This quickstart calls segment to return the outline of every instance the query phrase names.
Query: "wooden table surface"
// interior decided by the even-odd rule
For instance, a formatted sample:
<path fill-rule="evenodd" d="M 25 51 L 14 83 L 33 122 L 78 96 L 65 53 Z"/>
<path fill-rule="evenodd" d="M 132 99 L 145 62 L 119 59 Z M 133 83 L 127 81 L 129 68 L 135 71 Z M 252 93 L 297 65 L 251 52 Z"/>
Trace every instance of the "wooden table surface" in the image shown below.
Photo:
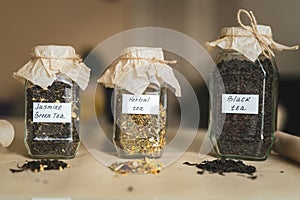
<path fill-rule="evenodd" d="M 188 150 L 175 162 L 169 165 L 158 174 L 154 175 L 150 174 L 140 175 L 117 175 L 93 157 L 86 149 L 84 145 L 81 145 L 77 155 L 74 159 L 66 160 L 72 167 L 61 171 L 47 171 L 36 173 L 28 171 L 14 174 L 10 172 L 9 168 L 16 168 L 16 164 L 21 164 L 30 159 L 27 155 L 23 141 L 24 125 L 22 119 L 7 119 L 14 125 L 16 134 L 15 140 L 9 148 L 0 148 L 0 199 L 40 199 L 53 198 L 57 200 L 64 199 L 155 199 L 202 199 L 217 200 L 252 199 L 258 200 L 267 199 L 282 199 L 286 200 L 291 199 L 300 199 L 300 171 L 299 164 L 288 160 L 272 152 L 272 153 L 266 161 L 245 161 L 246 164 L 254 165 L 257 169 L 257 179 L 253 180 L 239 174 L 235 173 L 226 174 L 222 176 L 218 174 L 210 174 L 206 172 L 203 175 L 197 174 L 197 168 L 181 164 L 186 161 L 193 162 L 200 162 L 198 151 L 202 141 L 202 137 L 206 130 L 199 130 L 197 136 Z M 207 159 L 214 159 L 214 157 L 208 156 Z"/>

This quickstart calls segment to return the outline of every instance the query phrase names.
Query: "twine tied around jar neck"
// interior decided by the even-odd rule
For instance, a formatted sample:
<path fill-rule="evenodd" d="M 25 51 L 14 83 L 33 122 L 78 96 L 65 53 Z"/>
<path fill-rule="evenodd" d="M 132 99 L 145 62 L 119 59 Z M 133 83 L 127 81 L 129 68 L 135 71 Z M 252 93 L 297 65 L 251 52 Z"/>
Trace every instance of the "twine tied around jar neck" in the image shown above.
<path fill-rule="evenodd" d="M 177 63 L 177 60 L 165 60 L 164 58 L 163 49 L 159 47 L 158 48 L 148 47 L 130 46 L 132 47 L 127 47 L 122 50 L 120 57 L 117 58 L 113 64 L 108 67 L 98 80 L 98 83 L 102 83 L 106 87 L 113 88 L 118 87 L 124 89 L 133 94 L 137 96 L 142 95 L 146 89 L 150 84 L 154 84 L 160 86 L 165 86 L 172 89 L 175 94 L 175 96 L 180 97 L 181 95 L 181 90 L 180 85 L 174 73 L 172 68 L 167 64 L 172 64 Z"/>
<path fill-rule="evenodd" d="M 36 59 L 51 59 L 49 60 L 54 59 L 67 60 L 71 60 L 75 61 L 82 62 L 82 58 L 78 57 L 64 57 L 58 58 L 58 57 L 56 58 L 52 57 L 40 56 L 34 56 L 36 55 L 32 56 L 31 58 Z"/>
<path fill-rule="evenodd" d="M 77 61 L 79 63 L 83 62 L 81 58 L 77 56 L 78 57 L 54 57 L 42 56 L 38 56 L 34 55 L 30 58 L 35 59 L 45 59 L 49 60 L 50 65 L 49 66 L 43 65 L 44 68 L 49 76 L 54 76 L 56 74 L 62 72 L 60 71 L 61 65 L 58 66 L 58 68 L 55 64 L 55 68 L 51 63 L 52 60 L 62 60 L 75 61 L 73 62 Z"/>
<path fill-rule="evenodd" d="M 240 9 L 237 14 L 237 19 L 240 26 L 245 29 L 251 32 L 255 38 L 256 38 L 260 45 L 263 50 L 262 53 L 268 58 L 273 57 L 275 56 L 272 50 L 269 46 L 269 45 L 265 43 L 261 37 L 266 37 L 266 35 L 262 35 L 258 33 L 258 27 L 256 19 L 252 11 L 249 11 L 249 12 L 243 9 Z M 248 18 L 249 18 L 251 26 L 246 26 L 241 20 L 241 14 L 245 13 Z M 271 36 L 267 35 L 267 37 L 273 37 Z"/>
<path fill-rule="evenodd" d="M 82 61 L 79 55 L 75 54 L 75 49 L 71 46 L 47 45 L 40 45 L 33 47 L 31 55 L 31 59 L 25 64 L 16 72 L 13 73 L 13 77 L 19 81 L 24 84 L 28 79 L 32 84 L 37 85 L 46 90 L 51 86 L 56 79 L 59 74 L 61 74 L 67 77 L 76 83 L 83 91 L 88 85 L 90 74 L 90 69 Z"/>
<path fill-rule="evenodd" d="M 149 59 L 151 58 L 146 58 L 134 57 L 128 58 L 122 57 L 124 58 L 120 58 L 120 60 L 139 60 L 137 61 L 144 60 L 148 61 L 157 62 L 163 64 L 173 64 L 177 63 L 177 60 L 168 60 L 170 61 L 166 60 L 160 60 L 155 58 Z"/>
<path fill-rule="evenodd" d="M 243 9 L 240 9 L 237 14 L 238 27 L 224 27 L 221 31 L 221 37 L 214 41 L 206 43 L 208 49 L 211 47 L 218 47 L 222 49 L 231 50 L 237 51 L 253 62 L 258 59 L 259 55 L 263 54 L 266 58 L 275 57 L 275 51 L 290 50 L 298 50 L 299 46 L 298 45 L 289 47 L 278 43 L 273 40 L 272 35 L 272 31 L 270 26 L 262 25 L 257 24 L 257 22 L 252 12 L 253 11 L 247 11 Z M 247 26 L 245 22 L 244 24 L 241 19 L 242 15 L 246 15 L 247 19 L 251 22 Z"/>

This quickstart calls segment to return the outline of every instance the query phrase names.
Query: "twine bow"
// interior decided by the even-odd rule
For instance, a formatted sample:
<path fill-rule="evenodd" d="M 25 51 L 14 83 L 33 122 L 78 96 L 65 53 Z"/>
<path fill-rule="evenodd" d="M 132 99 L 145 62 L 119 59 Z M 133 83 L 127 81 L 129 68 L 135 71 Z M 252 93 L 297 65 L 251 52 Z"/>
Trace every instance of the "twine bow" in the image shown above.
<path fill-rule="evenodd" d="M 254 16 L 252 11 L 249 11 L 249 12 L 243 9 L 240 9 L 237 14 L 237 19 L 240 26 L 245 29 L 251 32 L 255 38 L 256 38 L 260 45 L 263 50 L 263 54 L 268 58 L 273 57 L 275 56 L 272 50 L 269 46 L 270 45 L 266 44 L 262 38 L 265 35 L 262 35 L 258 34 L 257 22 L 255 17 Z M 243 14 L 244 13 L 250 20 L 250 25 L 252 26 L 246 26 L 246 25 L 242 23 L 241 18 L 241 14 Z"/>

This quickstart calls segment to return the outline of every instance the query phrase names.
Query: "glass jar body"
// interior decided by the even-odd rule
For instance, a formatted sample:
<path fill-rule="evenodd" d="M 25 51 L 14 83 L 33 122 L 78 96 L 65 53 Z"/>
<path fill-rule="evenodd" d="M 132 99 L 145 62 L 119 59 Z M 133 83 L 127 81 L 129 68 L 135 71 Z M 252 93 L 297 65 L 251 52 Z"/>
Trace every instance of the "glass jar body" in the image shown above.
<path fill-rule="evenodd" d="M 37 85 L 32 84 L 30 81 L 26 81 L 25 86 L 25 145 L 30 156 L 37 158 L 63 158 L 67 159 L 75 157 L 80 144 L 79 127 L 80 102 L 79 91 L 79 86 L 71 80 L 61 75 L 58 75 L 56 80 L 46 90 Z"/>
<path fill-rule="evenodd" d="M 255 62 L 250 61 L 239 52 L 225 50 L 217 55 L 216 60 L 216 68 L 211 74 L 209 87 L 210 91 L 210 107 L 209 130 L 210 138 L 215 147 L 215 151 L 219 157 L 253 160 L 265 160 L 268 156 L 272 147 L 274 139 L 274 131 L 276 130 L 277 116 L 278 80 L 278 70 L 275 62 L 273 58 L 267 58 L 262 54 Z"/>
<path fill-rule="evenodd" d="M 119 157 L 136 158 L 141 158 L 145 157 L 158 158 L 162 156 L 166 143 L 167 112 L 167 92 L 166 87 L 159 87 L 156 85 L 150 85 L 140 96 L 136 96 L 123 89 L 116 87 L 114 90 L 114 114 L 113 137 L 113 141 Z"/>

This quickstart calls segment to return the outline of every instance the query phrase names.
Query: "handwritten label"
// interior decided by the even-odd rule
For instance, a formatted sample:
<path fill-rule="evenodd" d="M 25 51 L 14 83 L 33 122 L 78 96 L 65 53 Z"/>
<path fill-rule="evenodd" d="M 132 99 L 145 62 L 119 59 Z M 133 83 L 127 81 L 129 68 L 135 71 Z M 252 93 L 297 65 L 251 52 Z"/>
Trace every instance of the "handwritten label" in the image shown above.
<path fill-rule="evenodd" d="M 159 95 L 144 95 L 136 96 L 128 94 L 123 94 L 122 97 L 122 113 L 129 114 L 147 114 L 158 115 L 159 113 Z"/>
<path fill-rule="evenodd" d="M 34 102 L 33 105 L 33 122 L 38 122 L 57 123 L 71 123 L 71 103 L 46 103 Z"/>
<path fill-rule="evenodd" d="M 228 113 L 247 114 L 258 114 L 259 102 L 259 95 L 239 94 L 222 94 L 222 113 Z"/>

